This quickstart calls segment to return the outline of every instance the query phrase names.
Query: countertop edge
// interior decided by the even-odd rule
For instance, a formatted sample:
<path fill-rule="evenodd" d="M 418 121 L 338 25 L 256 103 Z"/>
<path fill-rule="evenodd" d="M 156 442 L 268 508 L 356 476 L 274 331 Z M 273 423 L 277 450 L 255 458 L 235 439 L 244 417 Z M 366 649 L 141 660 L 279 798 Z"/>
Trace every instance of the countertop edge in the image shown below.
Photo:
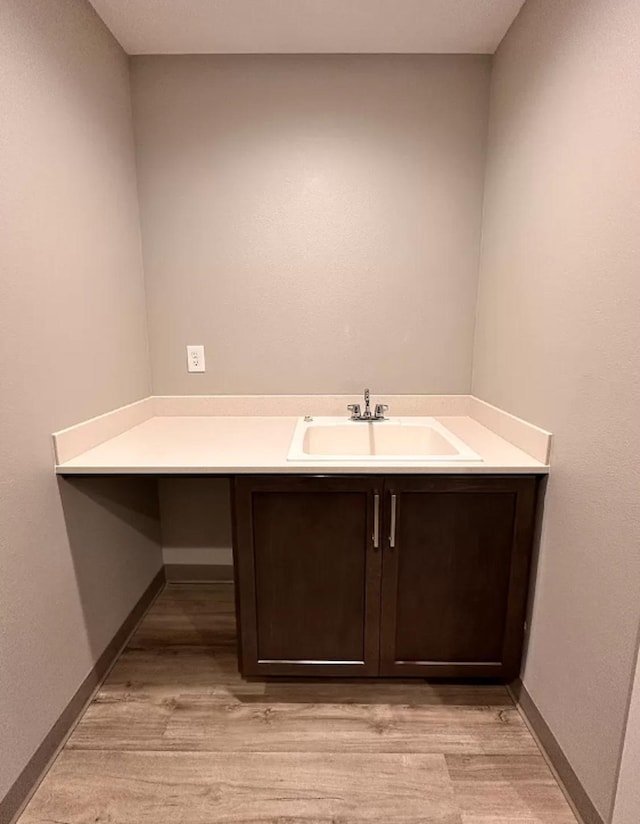
<path fill-rule="evenodd" d="M 61 464 L 55 466 L 55 474 L 61 476 L 88 476 L 92 475 L 109 476 L 131 475 L 150 476 L 217 475 L 222 476 L 267 474 L 278 475 L 326 475 L 353 474 L 357 475 L 430 474 L 470 474 L 547 475 L 550 471 L 549 465 L 522 466 L 483 466 L 459 465 L 452 467 L 438 465 L 390 466 L 340 466 L 333 464 L 329 467 L 320 467 L 316 465 L 304 467 L 298 463 L 294 466 L 219 467 L 121 466 L 98 466 L 86 467 Z"/>

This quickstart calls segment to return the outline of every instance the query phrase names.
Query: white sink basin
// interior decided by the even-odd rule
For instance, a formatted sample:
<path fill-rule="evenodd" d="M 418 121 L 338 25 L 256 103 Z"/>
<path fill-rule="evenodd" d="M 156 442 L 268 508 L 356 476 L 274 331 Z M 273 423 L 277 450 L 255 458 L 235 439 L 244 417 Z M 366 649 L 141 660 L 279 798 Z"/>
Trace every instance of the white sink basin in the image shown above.
<path fill-rule="evenodd" d="M 310 420 L 302 418 L 297 421 L 287 460 L 292 461 L 324 460 L 329 461 L 418 461 L 426 462 L 477 461 L 483 460 L 463 442 L 432 417 L 416 417 L 396 418 L 370 423 L 351 421 L 347 418 L 317 417 Z"/>

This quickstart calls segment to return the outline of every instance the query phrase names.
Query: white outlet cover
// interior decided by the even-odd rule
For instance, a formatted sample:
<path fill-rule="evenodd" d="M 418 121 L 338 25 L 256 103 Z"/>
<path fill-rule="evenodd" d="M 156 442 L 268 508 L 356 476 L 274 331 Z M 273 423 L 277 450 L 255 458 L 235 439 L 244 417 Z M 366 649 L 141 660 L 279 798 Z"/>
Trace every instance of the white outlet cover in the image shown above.
<path fill-rule="evenodd" d="M 204 345 L 187 345 L 187 366 L 188 372 L 206 372 Z"/>

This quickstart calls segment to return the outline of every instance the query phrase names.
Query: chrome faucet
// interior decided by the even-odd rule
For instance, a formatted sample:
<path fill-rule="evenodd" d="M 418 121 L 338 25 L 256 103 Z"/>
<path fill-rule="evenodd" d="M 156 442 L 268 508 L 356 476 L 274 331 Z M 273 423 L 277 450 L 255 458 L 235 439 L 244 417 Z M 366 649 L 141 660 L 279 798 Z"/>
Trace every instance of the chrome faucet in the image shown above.
<path fill-rule="evenodd" d="M 351 413 L 350 420 L 355 421 L 372 422 L 385 420 L 385 413 L 389 407 L 385 404 L 376 404 L 373 416 L 371 412 L 370 401 L 370 390 L 365 387 L 364 394 L 365 408 L 364 413 L 362 413 L 360 404 L 350 404 L 346 407 Z"/>

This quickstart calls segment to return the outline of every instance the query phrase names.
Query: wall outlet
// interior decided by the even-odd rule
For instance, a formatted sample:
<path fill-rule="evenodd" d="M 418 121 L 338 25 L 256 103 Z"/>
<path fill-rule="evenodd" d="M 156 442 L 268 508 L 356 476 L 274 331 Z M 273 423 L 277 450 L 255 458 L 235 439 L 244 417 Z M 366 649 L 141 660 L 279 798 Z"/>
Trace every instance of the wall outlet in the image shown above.
<path fill-rule="evenodd" d="M 205 372 L 205 354 L 203 345 L 187 345 L 187 366 L 188 372 Z"/>

